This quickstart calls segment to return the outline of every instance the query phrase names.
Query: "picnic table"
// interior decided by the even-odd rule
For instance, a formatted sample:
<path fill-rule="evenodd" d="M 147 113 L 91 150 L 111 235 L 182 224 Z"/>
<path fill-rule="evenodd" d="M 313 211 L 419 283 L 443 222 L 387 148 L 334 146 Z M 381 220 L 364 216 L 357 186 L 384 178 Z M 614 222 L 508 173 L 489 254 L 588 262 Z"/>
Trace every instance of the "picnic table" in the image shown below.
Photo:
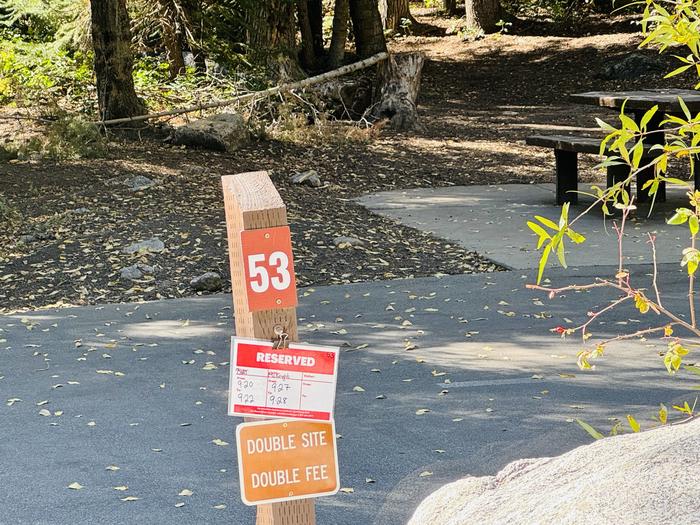
<path fill-rule="evenodd" d="M 682 109 L 678 101 L 680 96 L 691 112 L 700 111 L 700 92 L 694 90 L 672 89 L 650 89 L 648 90 L 609 92 L 597 91 L 573 94 L 569 98 L 576 103 L 594 105 L 615 109 L 620 109 L 626 100 L 625 108 L 631 111 L 640 118 L 646 111 L 655 105 L 659 105 L 660 121 L 664 113 L 677 114 L 682 114 Z"/>
<path fill-rule="evenodd" d="M 619 111 L 624 104 L 626 110 L 633 114 L 635 121 L 638 125 L 646 111 L 656 105 L 659 109 L 649 123 L 646 129 L 651 132 L 645 140 L 648 144 L 664 144 L 664 136 L 661 124 L 667 114 L 674 115 L 683 115 L 683 110 L 678 99 L 682 98 L 688 109 L 693 113 L 700 111 L 700 92 L 694 90 L 672 89 L 650 89 L 646 90 L 611 92 L 597 91 L 573 94 L 569 98 L 576 103 L 594 105 L 613 109 Z"/>
<path fill-rule="evenodd" d="M 700 92 L 693 90 L 671 89 L 651 89 L 631 91 L 594 91 L 569 95 L 571 100 L 578 103 L 604 107 L 619 111 L 624 104 L 625 110 L 639 125 L 644 113 L 657 104 L 659 109 L 647 125 L 648 135 L 644 139 L 645 155 L 649 161 L 654 154 L 650 149 L 652 145 L 665 143 L 664 131 L 661 122 L 669 115 L 683 115 L 683 110 L 678 100 L 680 96 L 691 113 L 700 112 Z M 557 204 L 568 202 L 577 202 L 576 192 L 578 180 L 577 153 L 598 153 L 601 138 L 566 135 L 536 135 L 527 138 L 526 144 L 543 147 L 553 147 L 555 154 L 555 167 L 557 186 Z M 654 171 L 652 167 L 641 170 L 637 175 L 637 202 L 644 202 L 650 199 L 646 191 L 641 189 L 647 181 L 654 177 Z M 628 179 L 629 167 L 625 165 L 608 166 L 607 185 L 610 186 L 619 181 Z M 656 193 L 657 200 L 664 201 L 666 197 L 665 185 L 662 181 Z M 700 170 L 696 174 L 695 187 L 700 189 Z"/>
<path fill-rule="evenodd" d="M 624 104 L 625 110 L 633 115 L 635 121 L 638 125 L 646 111 L 656 105 L 659 109 L 647 125 L 648 134 L 645 138 L 645 145 L 665 144 L 664 132 L 661 123 L 668 115 L 683 115 L 683 110 L 679 102 L 679 96 L 692 114 L 700 111 L 700 92 L 695 90 L 675 89 L 646 89 L 644 90 L 611 92 L 597 91 L 574 94 L 570 96 L 572 101 L 583 104 L 597 105 L 619 111 Z M 637 177 L 638 188 L 655 175 L 652 170 L 643 170 Z M 662 181 L 657 193 L 658 200 L 665 200 L 665 185 Z M 696 175 L 695 187 L 698 187 L 700 180 Z"/>

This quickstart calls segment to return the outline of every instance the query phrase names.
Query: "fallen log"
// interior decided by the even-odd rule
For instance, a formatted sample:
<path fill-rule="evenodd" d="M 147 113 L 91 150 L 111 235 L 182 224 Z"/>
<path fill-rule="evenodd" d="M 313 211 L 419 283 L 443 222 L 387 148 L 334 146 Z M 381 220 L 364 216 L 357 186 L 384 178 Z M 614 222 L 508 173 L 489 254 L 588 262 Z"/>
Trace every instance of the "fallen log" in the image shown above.
<path fill-rule="evenodd" d="M 261 91 L 247 93 L 227 100 L 196 105 L 184 108 L 165 111 L 131 117 L 127 117 L 93 122 L 94 124 L 102 126 L 121 124 L 143 121 L 155 118 L 183 114 L 208 109 L 227 106 L 253 99 L 264 98 L 298 89 L 302 89 L 320 83 L 366 68 L 389 58 L 388 53 L 382 52 L 365 59 L 322 74 L 304 79 L 300 81 L 278 85 Z"/>

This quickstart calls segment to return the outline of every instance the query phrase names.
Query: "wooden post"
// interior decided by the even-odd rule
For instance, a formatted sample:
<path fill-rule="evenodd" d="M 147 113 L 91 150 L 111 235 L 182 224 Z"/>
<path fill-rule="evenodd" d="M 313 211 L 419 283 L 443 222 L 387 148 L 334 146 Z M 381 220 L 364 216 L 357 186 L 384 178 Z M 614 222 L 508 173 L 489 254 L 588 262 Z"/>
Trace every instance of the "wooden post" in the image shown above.
<path fill-rule="evenodd" d="M 290 341 L 298 341 L 296 308 L 284 308 L 251 312 L 248 306 L 241 243 L 241 231 L 246 230 L 284 226 L 288 225 L 285 205 L 267 173 L 263 171 L 222 176 L 234 308 L 236 336 L 273 340 L 275 336 L 274 327 L 280 326 L 286 329 Z M 258 505 L 257 512 L 256 525 L 315 525 L 315 508 L 313 499 L 304 499 L 272 504 Z"/>
<path fill-rule="evenodd" d="M 578 176 L 577 151 L 567 151 L 559 149 L 554 149 L 555 159 L 556 185 L 556 201 L 557 205 L 562 205 L 567 202 L 578 203 Z"/>

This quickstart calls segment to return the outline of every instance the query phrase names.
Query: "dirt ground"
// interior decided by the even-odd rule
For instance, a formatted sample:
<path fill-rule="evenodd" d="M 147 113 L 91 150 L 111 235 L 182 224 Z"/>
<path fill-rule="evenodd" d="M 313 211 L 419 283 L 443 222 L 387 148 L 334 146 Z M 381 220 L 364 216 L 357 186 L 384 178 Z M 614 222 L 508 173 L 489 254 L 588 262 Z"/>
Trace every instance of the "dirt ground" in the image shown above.
<path fill-rule="evenodd" d="M 537 35 L 542 28 L 525 28 L 525 35 L 495 35 L 473 42 L 464 42 L 457 36 L 408 36 L 393 41 L 393 50 L 424 50 L 429 60 L 424 68 L 419 110 L 424 130 L 401 134 L 384 130 L 374 141 L 303 145 L 277 141 L 260 141 L 232 154 L 179 149 L 154 140 L 111 142 L 105 158 L 66 162 L 30 161 L 0 163 L 0 196 L 21 214 L 21 220 L 0 224 L 0 311 L 56 305 L 143 300 L 193 295 L 189 280 L 207 271 L 216 271 L 228 280 L 227 248 L 220 183 L 221 175 L 267 169 L 287 202 L 293 236 L 298 284 L 308 285 L 500 270 L 496 265 L 474 253 L 370 213 L 351 199 L 368 192 L 425 186 L 516 183 L 553 180 L 553 153 L 524 145 L 526 135 L 547 131 L 596 131 L 594 116 L 615 120 L 615 114 L 600 108 L 571 104 L 566 96 L 574 92 L 688 85 L 683 79 L 661 80 L 659 72 L 624 82 L 598 78 L 606 65 L 633 51 L 641 39 L 627 20 L 595 26 L 602 34 L 573 37 Z M 143 256 L 123 254 L 126 245 L 153 237 L 161 238 L 167 248 L 161 253 Z M 307 169 L 316 169 L 325 185 L 319 189 L 290 184 L 288 176 Z M 121 279 L 120 269 L 140 262 L 154 267 L 154 273 L 134 281 Z M 135 193 L 123 183 L 138 174 L 154 179 L 155 186 Z M 342 249 L 334 247 L 333 238 L 343 235 L 361 238 L 365 247 Z M 423 11 L 420 20 L 435 27 L 433 33 L 443 33 L 450 23 Z M 20 133 L 26 122 L 2 121 L 3 134 Z M 595 178 L 592 158 L 580 167 L 587 178 Z M 31 242 L 20 242 L 21 235 L 33 235 Z"/>

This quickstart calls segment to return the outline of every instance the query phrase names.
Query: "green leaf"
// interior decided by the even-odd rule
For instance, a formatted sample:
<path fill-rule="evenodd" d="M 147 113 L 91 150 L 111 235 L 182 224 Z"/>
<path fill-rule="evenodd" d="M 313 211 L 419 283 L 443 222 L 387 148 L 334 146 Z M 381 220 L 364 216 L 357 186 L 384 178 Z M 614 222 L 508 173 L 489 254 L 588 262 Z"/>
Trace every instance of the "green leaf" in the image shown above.
<path fill-rule="evenodd" d="M 646 129 L 646 127 L 650 121 L 656 113 L 658 109 L 658 105 L 654 105 L 653 107 L 646 111 L 642 118 L 640 122 L 640 125 L 642 129 Z"/>
<path fill-rule="evenodd" d="M 596 117 L 595 120 L 601 129 L 611 132 L 617 131 L 617 129 L 599 118 Z"/>
<path fill-rule="evenodd" d="M 632 150 L 632 165 L 634 169 L 638 168 L 644 152 L 643 141 L 639 140 L 635 145 Z"/>
<path fill-rule="evenodd" d="M 579 419 L 576 419 L 576 422 L 592 437 L 597 440 L 604 438 L 604 435 L 602 434 L 587 423 Z"/>
<path fill-rule="evenodd" d="M 690 184 L 686 181 L 676 178 L 668 177 L 664 177 L 663 180 L 668 183 L 675 185 L 682 186 L 688 188 L 690 188 Z M 697 136 L 700 137 L 700 134 Z"/>
<path fill-rule="evenodd" d="M 669 374 L 674 374 L 675 372 L 672 365 L 672 360 L 673 356 L 672 352 L 668 351 L 664 356 L 664 364 Z"/>
<path fill-rule="evenodd" d="M 561 265 L 563 268 L 567 268 L 567 264 L 565 259 L 564 248 L 564 243 L 562 239 L 560 239 L 557 245 L 556 253 L 559 261 Z"/>
<path fill-rule="evenodd" d="M 552 246 L 550 242 L 545 248 L 540 259 L 538 270 L 537 284 L 540 284 L 543 274 L 549 255 L 551 251 Z"/>
<path fill-rule="evenodd" d="M 527 224 L 530 229 L 536 234 L 541 237 L 545 237 L 549 238 L 550 236 L 542 227 L 535 223 L 531 221 L 528 221 Z"/>
<path fill-rule="evenodd" d="M 660 422 L 665 425 L 667 423 L 668 411 L 664 404 L 660 404 L 660 408 L 658 413 L 658 417 Z"/>
<path fill-rule="evenodd" d="M 562 207 L 561 212 L 561 214 L 559 222 L 559 229 L 563 228 L 566 223 L 567 225 L 568 221 L 568 216 L 570 203 L 566 202 Z"/>
<path fill-rule="evenodd" d="M 636 133 L 638 133 L 640 130 L 637 124 L 629 117 L 628 116 L 621 113 L 619 117 L 622 123 L 625 128 L 626 129 L 630 130 Z"/>
<path fill-rule="evenodd" d="M 689 64 L 691 65 L 686 65 L 679 67 L 676 69 L 665 75 L 663 78 L 670 78 L 674 76 L 678 75 L 684 72 L 693 66 L 693 64 Z"/>
<path fill-rule="evenodd" d="M 546 226 L 558 231 L 559 230 L 559 226 L 548 218 L 537 215 L 534 218 L 539 221 Z"/>
<path fill-rule="evenodd" d="M 692 236 L 698 235 L 697 234 L 700 229 L 700 225 L 698 221 L 698 217 L 695 215 L 691 215 L 688 220 L 689 228 Z"/>
<path fill-rule="evenodd" d="M 585 242 L 586 238 L 582 235 L 569 228 L 566 231 L 567 236 L 575 243 L 578 244 Z"/>
<path fill-rule="evenodd" d="M 677 209 L 675 214 L 669 219 L 668 219 L 667 223 L 671 225 L 677 225 L 684 224 L 688 220 L 688 216 L 683 210 L 685 209 Z"/>
<path fill-rule="evenodd" d="M 640 431 L 640 425 L 632 415 L 627 415 L 627 418 L 629 425 L 633 432 L 635 432 L 635 433 Z"/>
<path fill-rule="evenodd" d="M 679 95 L 678 99 L 679 105 L 680 105 L 682 109 L 684 114 L 688 120 L 691 120 L 692 118 L 691 114 L 687 106 L 681 97 Z"/>

